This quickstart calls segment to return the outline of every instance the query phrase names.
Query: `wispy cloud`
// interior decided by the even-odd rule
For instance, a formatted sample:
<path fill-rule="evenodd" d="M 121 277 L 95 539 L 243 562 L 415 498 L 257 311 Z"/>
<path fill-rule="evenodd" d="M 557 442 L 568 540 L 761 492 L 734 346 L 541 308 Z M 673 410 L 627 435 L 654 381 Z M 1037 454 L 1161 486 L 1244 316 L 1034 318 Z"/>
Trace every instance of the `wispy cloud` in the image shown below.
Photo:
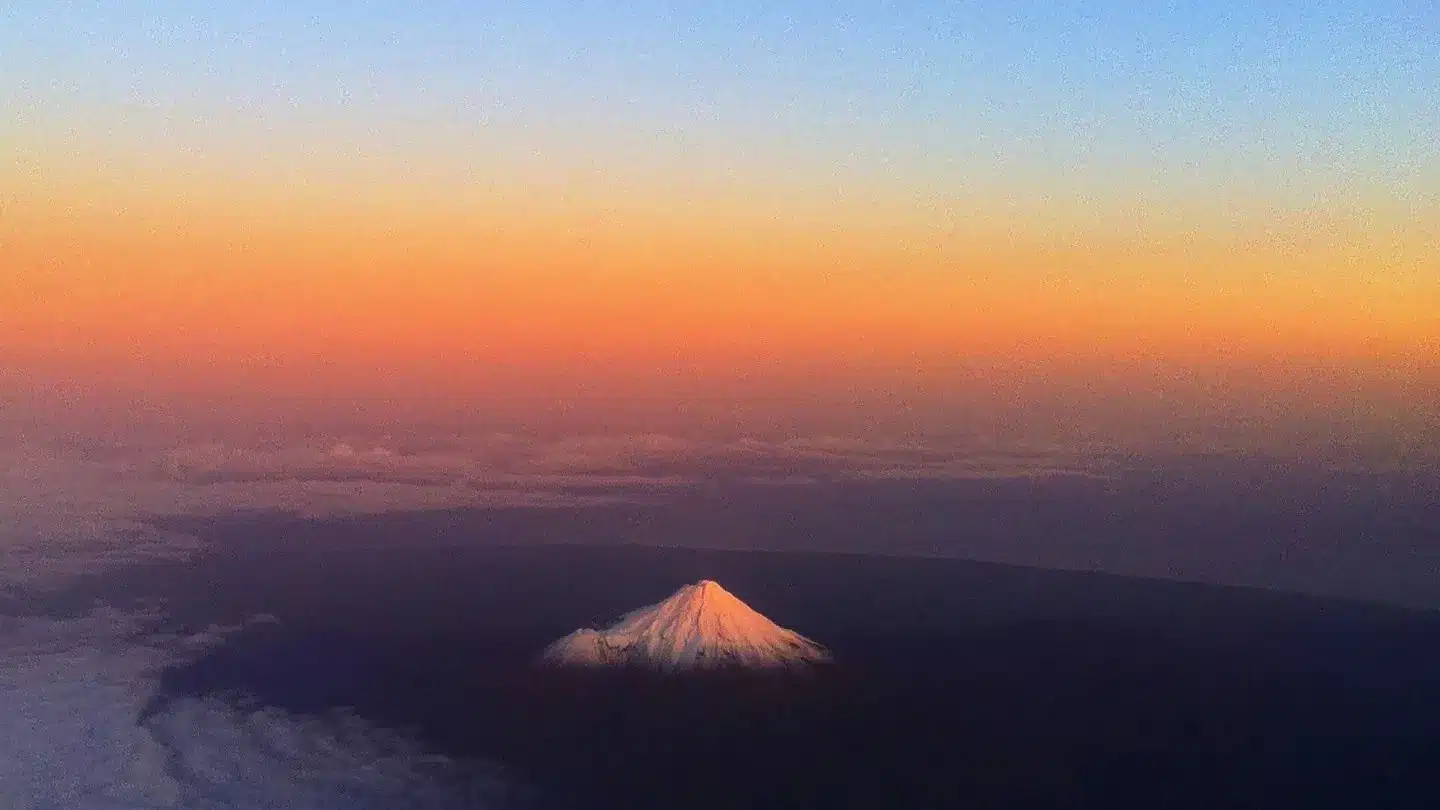
<path fill-rule="evenodd" d="M 620 436 L 576 437 L 545 441 L 499 436 L 414 449 L 385 439 L 332 441 L 262 449 L 218 443 L 169 448 L 150 463 L 153 475 L 176 482 L 204 486 L 232 483 L 321 482 L 332 484 L 362 482 L 428 487 L 555 492 L 608 489 L 621 496 L 633 488 L 684 488 L 722 477 L 741 477 L 755 481 L 778 480 L 786 482 L 886 478 L 980 478 L 1058 475 L 1106 475 L 1110 467 L 1102 456 L 1054 449 L 984 449 L 827 437 L 778 441 L 701 441 L 649 434 Z"/>
<path fill-rule="evenodd" d="M 643 434 L 616 436 L 585 436 L 543 440 L 504 435 L 397 440 L 390 437 L 338 436 L 271 444 L 214 441 L 171 444 L 156 442 L 111 446 L 60 441 L 13 443 L 0 456 L 0 558 L 5 564 L 0 584 L 36 581 L 132 560 L 194 551 L 194 540 L 156 529 L 148 519 L 158 516 L 219 514 L 244 510 L 282 510 L 314 517 L 460 507 L 573 507 L 662 498 L 701 490 L 714 481 L 801 486 L 837 481 L 946 479 L 1109 474 L 1112 469 L 1101 455 L 1051 448 L 1007 450 L 835 437 L 720 441 Z"/>

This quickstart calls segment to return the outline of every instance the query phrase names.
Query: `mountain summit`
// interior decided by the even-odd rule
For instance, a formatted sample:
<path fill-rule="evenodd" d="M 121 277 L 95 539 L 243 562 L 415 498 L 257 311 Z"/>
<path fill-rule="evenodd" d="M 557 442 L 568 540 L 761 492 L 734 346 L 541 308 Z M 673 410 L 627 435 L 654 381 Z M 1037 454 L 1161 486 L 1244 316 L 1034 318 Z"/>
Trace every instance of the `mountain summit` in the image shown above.
<path fill-rule="evenodd" d="M 582 629 L 563 637 L 546 648 L 540 657 L 543 663 L 561 666 L 604 667 L 635 666 L 671 671 L 730 667 L 749 668 L 796 668 L 831 660 L 827 650 L 797 633 L 778 626 L 712 581 L 706 580 L 681 588 L 664 601 L 626 613 L 617 623 L 603 630 Z"/>

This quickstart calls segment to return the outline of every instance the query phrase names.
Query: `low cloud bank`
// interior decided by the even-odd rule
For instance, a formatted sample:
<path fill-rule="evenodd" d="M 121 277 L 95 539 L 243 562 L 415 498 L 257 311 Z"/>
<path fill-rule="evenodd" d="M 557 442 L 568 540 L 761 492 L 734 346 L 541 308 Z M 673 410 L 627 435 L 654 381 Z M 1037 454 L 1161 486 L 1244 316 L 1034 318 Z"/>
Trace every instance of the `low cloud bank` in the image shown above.
<path fill-rule="evenodd" d="M 290 480 L 395 482 L 428 486 L 462 484 L 477 489 L 523 486 L 534 491 L 582 487 L 675 486 L 701 483 L 718 475 L 737 474 L 760 478 L 805 475 L 838 479 L 884 476 L 951 478 L 1069 474 L 1098 476 L 1106 472 L 1102 457 L 1095 453 L 1054 448 L 992 449 L 828 437 L 779 441 L 698 441 L 659 435 L 576 437 L 542 442 L 501 435 L 416 445 L 384 438 L 359 442 L 352 440 L 266 448 L 213 444 L 170 448 L 151 461 L 157 474 L 174 480 L 201 483 Z"/>
<path fill-rule="evenodd" d="M 310 810 L 437 810 L 506 807 L 513 794 L 499 773 L 479 763 L 464 763 L 428 753 L 404 737 L 372 727 L 356 717 L 341 713 L 322 718 L 298 717 L 272 709 L 248 708 L 216 699 L 177 701 L 145 714 L 156 693 L 158 673 L 167 664 L 203 648 L 224 633 L 222 628 L 191 637 L 149 635 L 144 618 L 101 610 L 80 619 L 0 618 L 0 751 L 0 805 L 39 810 L 137 810 L 144 808 L 306 808 Z"/>
<path fill-rule="evenodd" d="M 101 445 L 62 440 L 16 442 L 0 448 L 0 586 L 40 587 L 75 574 L 144 559 L 188 554 L 196 549 L 194 539 L 155 529 L 147 519 L 158 516 L 223 514 L 243 510 L 279 510 L 315 517 L 461 507 L 571 507 L 650 499 L 699 490 L 718 480 L 793 486 L 837 481 L 954 479 L 1066 475 L 1105 476 L 1112 472 L 1103 454 L 1054 448 L 996 449 L 829 437 L 772 441 L 703 441 L 656 435 L 587 437 L 541 440 L 502 435 L 398 440 L 390 437 L 325 437 L 274 445 L 227 443 Z"/>

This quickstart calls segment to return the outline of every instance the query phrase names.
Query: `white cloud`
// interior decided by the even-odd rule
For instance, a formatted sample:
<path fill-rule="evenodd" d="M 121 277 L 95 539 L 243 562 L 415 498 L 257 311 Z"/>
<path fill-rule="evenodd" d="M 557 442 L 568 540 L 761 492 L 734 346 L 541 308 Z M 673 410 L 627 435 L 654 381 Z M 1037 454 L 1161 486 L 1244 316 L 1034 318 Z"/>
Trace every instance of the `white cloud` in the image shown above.
<path fill-rule="evenodd" d="M 355 716 L 297 717 L 272 709 L 248 709 L 214 699 L 176 701 L 141 721 L 142 712 L 155 695 L 160 668 L 217 640 L 220 628 L 197 637 L 180 638 L 144 635 L 145 618 L 101 611 L 77 620 L 0 618 L 0 791 L 0 805 L 19 810 L 136 810 L 156 808 L 304 808 L 308 810 L 386 810 L 496 807 L 502 803 L 507 787 L 497 772 L 477 763 L 463 763 L 428 753 L 404 737 L 369 726 Z"/>
<path fill-rule="evenodd" d="M 0 807 L 22 810 L 139 810 L 143 808 L 438 808 L 495 806 L 503 785 L 491 771 L 423 753 L 413 742 L 342 713 L 325 718 L 294 717 L 272 709 L 251 709 L 211 698 L 178 701 L 143 719 L 142 713 L 156 695 L 161 669 L 220 642 L 234 628 L 214 627 L 181 638 L 147 634 L 148 618 L 103 611 L 81 619 L 0 618 Z M 142 559 L 188 555 L 197 545 L 193 538 L 156 529 L 143 520 L 149 515 L 218 513 L 245 508 L 274 508 L 321 514 L 457 505 L 574 503 L 577 499 L 536 491 L 424 485 L 365 480 L 275 480 L 198 482 L 164 472 L 170 451 L 147 448 L 90 448 L 33 442 L 0 448 L 0 586 L 45 587 L 78 574 Z M 240 460 L 277 468 L 310 453 L 283 449 L 276 454 L 206 445 L 175 451 L 186 460 L 205 459 L 211 470 Z M 385 463 L 380 454 L 358 454 L 364 463 Z"/>

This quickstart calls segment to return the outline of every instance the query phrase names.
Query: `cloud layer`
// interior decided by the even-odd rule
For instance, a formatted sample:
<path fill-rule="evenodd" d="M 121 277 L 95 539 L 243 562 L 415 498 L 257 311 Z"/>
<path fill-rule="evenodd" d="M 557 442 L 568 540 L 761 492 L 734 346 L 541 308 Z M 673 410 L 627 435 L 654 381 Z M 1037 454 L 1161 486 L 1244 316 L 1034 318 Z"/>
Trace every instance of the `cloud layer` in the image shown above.
<path fill-rule="evenodd" d="M 138 559 L 191 553 L 194 539 L 155 529 L 147 520 L 156 516 L 220 514 L 240 510 L 284 510 L 312 517 L 455 507 L 560 507 L 647 500 L 698 490 L 716 481 L 799 486 L 841 480 L 986 478 L 1050 475 L 1107 475 L 1111 469 L 1101 454 L 1051 448 L 1003 450 L 828 437 L 782 441 L 700 441 L 660 435 L 638 435 L 537 440 L 506 435 L 443 438 L 328 437 L 274 444 L 232 442 L 101 444 L 57 440 L 14 442 L 0 454 L 0 585 L 37 585 L 80 572 Z"/>
<path fill-rule="evenodd" d="M 498 773 L 478 763 L 463 763 L 427 753 L 408 740 L 342 713 L 323 718 L 302 718 L 269 709 L 247 708 L 215 699 L 178 701 L 146 715 L 161 667 L 214 641 L 216 632 L 185 638 L 147 635 L 145 618 L 102 610 L 80 619 L 0 618 L 0 798 L 5 806 L 38 810 L 119 810 L 297 807 L 309 810 L 436 810 L 503 806 L 511 793 Z"/>

